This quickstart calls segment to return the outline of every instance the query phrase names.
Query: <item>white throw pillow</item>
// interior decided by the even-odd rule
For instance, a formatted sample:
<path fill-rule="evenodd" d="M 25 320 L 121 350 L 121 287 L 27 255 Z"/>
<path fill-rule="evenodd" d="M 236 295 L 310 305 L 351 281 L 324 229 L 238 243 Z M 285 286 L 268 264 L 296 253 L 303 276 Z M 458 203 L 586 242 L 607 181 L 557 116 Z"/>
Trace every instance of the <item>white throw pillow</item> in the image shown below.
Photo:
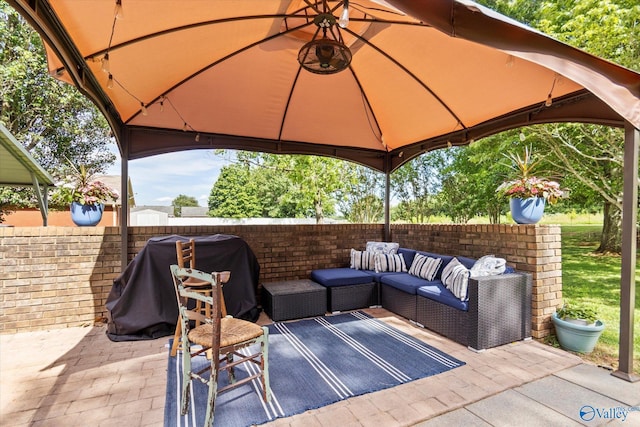
<path fill-rule="evenodd" d="M 383 254 L 379 253 L 375 255 L 375 272 L 407 272 L 406 264 L 404 258 L 402 254 Z"/>
<path fill-rule="evenodd" d="M 358 270 L 375 270 L 375 254 L 371 252 L 363 251 L 356 251 L 355 249 L 351 249 L 351 261 L 350 268 Z"/>
<path fill-rule="evenodd" d="M 416 253 L 412 264 L 409 270 L 409 274 L 419 277 L 429 281 L 433 281 L 442 262 L 442 258 L 435 258 Z"/>
<path fill-rule="evenodd" d="M 454 295 L 462 301 L 468 301 L 468 281 L 470 273 L 468 269 L 457 260 L 457 258 L 453 258 L 444 268 L 442 274 L 442 282 Z"/>
<path fill-rule="evenodd" d="M 499 275 L 504 273 L 506 269 L 506 260 L 502 258 L 498 258 L 493 255 L 486 255 L 477 260 L 470 270 L 470 277 L 477 277 L 495 275 Z"/>
<path fill-rule="evenodd" d="M 366 247 L 366 251 L 376 253 L 392 254 L 396 254 L 399 247 L 399 243 L 387 242 L 382 242 L 370 241 L 372 242 L 367 242 Z"/>

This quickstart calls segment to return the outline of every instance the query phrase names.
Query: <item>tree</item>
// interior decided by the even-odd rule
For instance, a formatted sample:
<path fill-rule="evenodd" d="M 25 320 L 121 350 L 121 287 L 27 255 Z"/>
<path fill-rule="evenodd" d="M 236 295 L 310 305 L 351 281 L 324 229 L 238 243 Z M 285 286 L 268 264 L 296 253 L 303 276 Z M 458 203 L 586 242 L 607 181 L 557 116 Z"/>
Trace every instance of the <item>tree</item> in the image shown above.
<path fill-rule="evenodd" d="M 435 197 L 442 187 L 441 171 L 450 163 L 450 153 L 445 150 L 436 150 L 417 157 L 396 170 L 391 176 L 392 187 L 395 195 L 400 201 L 400 205 L 396 212 L 396 218 L 411 222 L 421 223 L 426 222 L 430 216 L 436 213 L 437 206 Z"/>
<path fill-rule="evenodd" d="M 40 38 L 16 11 L 0 0 L 0 120 L 16 138 L 44 168 L 56 178 L 61 178 L 64 165 L 69 161 L 75 164 L 82 164 L 97 172 L 104 172 L 117 158 L 108 148 L 110 131 L 105 119 L 91 102 L 70 85 L 57 81 L 48 75 L 44 49 Z M 34 193 L 29 189 L 17 205 L 35 205 Z M 9 198 L 8 192 L 23 192 L 4 189 L 2 200 Z"/>
<path fill-rule="evenodd" d="M 547 125 L 533 128 L 534 135 L 540 138 L 540 144 L 554 154 L 548 158 L 559 169 L 563 169 L 572 176 L 582 185 L 582 194 L 598 194 L 603 204 L 603 227 L 598 252 L 611 252 L 620 253 L 621 249 L 622 192 L 623 182 L 623 144 L 624 138 L 620 130 L 601 126 L 577 125 Z"/>
<path fill-rule="evenodd" d="M 232 164 L 223 167 L 217 180 L 214 184 L 210 194 L 208 202 L 209 210 L 208 214 L 212 217 L 233 218 L 240 218 L 261 217 L 263 212 L 263 207 L 256 185 L 251 179 L 251 174 L 249 169 L 246 165 L 238 164 Z"/>
<path fill-rule="evenodd" d="M 181 217 L 181 207 L 195 207 L 199 206 L 197 199 L 191 196 L 180 194 L 172 201 L 172 205 L 174 208 L 174 217 Z"/>
<path fill-rule="evenodd" d="M 438 202 L 443 213 L 449 217 L 455 222 L 465 223 L 477 215 L 484 214 L 489 216 L 491 223 L 498 223 L 501 211 L 501 204 L 495 193 L 495 189 L 502 179 L 500 172 L 499 154 L 491 149 L 496 145 L 483 141 L 479 141 L 471 146 L 449 149 L 452 159 L 451 164 L 442 170 L 442 189 L 438 196 Z"/>
<path fill-rule="evenodd" d="M 557 157 L 557 164 L 565 167 L 580 182 L 601 196 L 603 203 L 604 222 L 598 252 L 621 252 L 621 244 L 623 149 L 623 131 L 602 126 L 584 125 L 551 125 L 544 127 L 536 127 L 537 133 L 541 140 Z M 551 4 L 541 10 L 540 29 L 556 36 L 561 40 L 625 66 L 640 70 L 640 4 L 632 0 L 588 0 L 579 2 L 574 0 Z"/>
<path fill-rule="evenodd" d="M 289 176 L 295 187 L 295 193 L 302 196 L 298 201 L 298 207 L 305 217 L 315 217 L 317 224 L 323 224 L 325 216 L 335 214 L 335 194 L 343 187 L 342 179 L 345 162 L 332 158 L 316 156 L 287 156 L 283 159 L 290 161 Z"/>
<path fill-rule="evenodd" d="M 279 155 L 260 153 L 238 152 L 234 164 L 223 169 L 212 190 L 209 200 L 210 216 L 253 217 L 263 216 L 275 218 L 284 217 L 301 217 L 306 218 L 315 217 L 317 223 L 322 223 L 325 216 L 335 214 L 335 196 L 342 186 L 346 163 L 340 160 L 315 156 L 289 155 Z"/>
<path fill-rule="evenodd" d="M 633 69 L 640 71 L 640 4 L 635 0 L 571 0 L 531 2 L 527 0 L 488 0 L 483 2 L 493 8 L 522 21 L 564 42 Z M 591 125 L 546 125 L 533 128 L 533 136 L 537 146 L 552 154 L 548 158 L 553 160 L 558 170 L 566 170 L 577 184 L 578 193 L 572 187 L 572 199 L 579 194 L 591 207 L 594 193 L 600 197 L 604 219 L 599 252 L 621 252 L 621 203 L 623 143 L 624 138 L 621 130 Z"/>
<path fill-rule="evenodd" d="M 342 179 L 344 187 L 339 190 L 337 195 L 339 208 L 346 219 L 353 223 L 374 223 L 379 222 L 383 219 L 384 213 L 384 203 L 385 175 L 366 167 L 362 166 L 345 163 L 345 172 Z"/>

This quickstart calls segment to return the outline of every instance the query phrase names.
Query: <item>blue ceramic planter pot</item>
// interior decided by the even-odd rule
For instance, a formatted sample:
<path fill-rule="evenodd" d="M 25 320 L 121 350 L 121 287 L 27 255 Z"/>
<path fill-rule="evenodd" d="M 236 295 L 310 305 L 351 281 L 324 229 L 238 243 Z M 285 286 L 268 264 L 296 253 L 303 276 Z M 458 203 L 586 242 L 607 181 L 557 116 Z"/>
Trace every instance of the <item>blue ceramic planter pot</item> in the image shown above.
<path fill-rule="evenodd" d="M 100 222 L 104 209 L 104 204 L 90 205 L 83 205 L 73 201 L 70 208 L 72 221 L 79 226 L 95 226 Z"/>
<path fill-rule="evenodd" d="M 604 323 L 598 320 L 594 325 L 583 325 L 574 323 L 557 318 L 557 313 L 552 314 L 552 320 L 554 324 L 558 341 L 561 347 L 567 350 L 583 353 L 588 353 L 592 352 L 601 334 L 605 327 Z"/>
<path fill-rule="evenodd" d="M 511 215 L 514 221 L 519 224 L 535 224 L 541 220 L 544 212 L 546 199 L 537 197 L 527 198 L 528 199 L 512 198 L 510 200 L 510 205 Z"/>

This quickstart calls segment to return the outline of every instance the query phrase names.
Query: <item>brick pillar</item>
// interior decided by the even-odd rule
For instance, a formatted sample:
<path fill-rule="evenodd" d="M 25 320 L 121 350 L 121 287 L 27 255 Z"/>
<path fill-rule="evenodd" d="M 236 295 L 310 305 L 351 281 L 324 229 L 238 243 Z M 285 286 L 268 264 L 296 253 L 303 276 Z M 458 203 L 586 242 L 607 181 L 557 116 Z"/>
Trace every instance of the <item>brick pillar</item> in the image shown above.
<path fill-rule="evenodd" d="M 562 268 L 561 245 L 561 227 L 557 225 L 533 225 L 523 226 L 515 226 L 519 229 L 517 234 L 519 242 L 526 242 L 525 257 L 519 256 L 515 267 L 519 270 L 530 272 L 533 276 L 532 311 L 532 337 L 537 338 L 542 338 L 552 333 L 554 329 L 551 320 L 551 315 L 562 302 Z"/>

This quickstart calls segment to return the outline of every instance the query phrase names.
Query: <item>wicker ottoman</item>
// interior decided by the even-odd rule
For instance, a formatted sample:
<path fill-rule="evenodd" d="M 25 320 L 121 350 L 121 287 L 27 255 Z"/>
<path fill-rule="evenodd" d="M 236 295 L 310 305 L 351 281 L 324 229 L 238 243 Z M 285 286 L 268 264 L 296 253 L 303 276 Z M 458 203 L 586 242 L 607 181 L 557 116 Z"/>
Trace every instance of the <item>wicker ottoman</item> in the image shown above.
<path fill-rule="evenodd" d="M 364 271 L 347 268 L 333 268 L 331 269 L 321 269 L 312 271 L 311 278 L 316 282 L 327 288 L 328 294 L 328 311 L 333 312 L 346 311 L 379 305 L 378 286 L 372 275 Z"/>
<path fill-rule="evenodd" d="M 273 321 L 279 321 L 325 315 L 327 308 L 327 292 L 325 287 L 308 279 L 302 279 L 288 281 L 265 283 L 263 285 L 263 307 L 265 311 Z"/>
<path fill-rule="evenodd" d="M 368 282 L 370 283 L 331 287 L 327 288 L 329 292 L 328 299 L 328 307 L 329 311 L 334 312 L 346 311 L 377 306 L 378 304 L 378 285 L 374 282 Z"/>

